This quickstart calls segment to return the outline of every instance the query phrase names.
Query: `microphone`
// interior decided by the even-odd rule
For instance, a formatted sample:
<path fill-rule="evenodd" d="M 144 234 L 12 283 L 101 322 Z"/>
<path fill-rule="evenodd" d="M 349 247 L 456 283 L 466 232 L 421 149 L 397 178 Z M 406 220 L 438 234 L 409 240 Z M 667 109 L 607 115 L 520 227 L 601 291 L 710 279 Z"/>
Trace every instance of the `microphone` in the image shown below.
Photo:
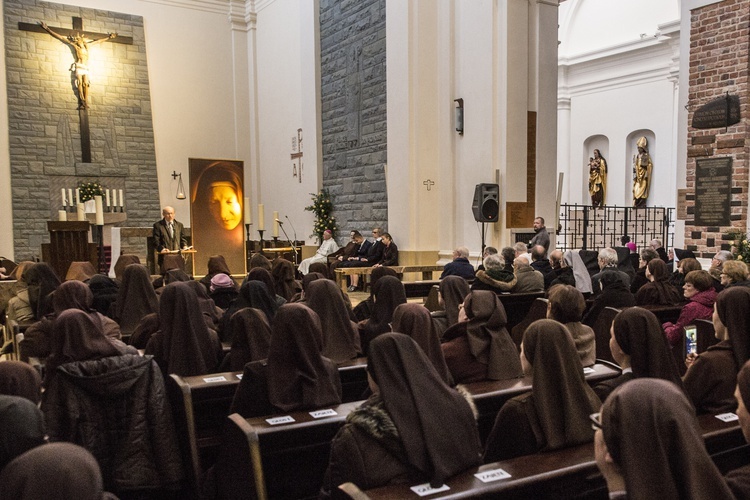
<path fill-rule="evenodd" d="M 277 218 L 276 217 L 275 222 L 281 225 L 283 225 L 283 222 L 281 221 Z"/>

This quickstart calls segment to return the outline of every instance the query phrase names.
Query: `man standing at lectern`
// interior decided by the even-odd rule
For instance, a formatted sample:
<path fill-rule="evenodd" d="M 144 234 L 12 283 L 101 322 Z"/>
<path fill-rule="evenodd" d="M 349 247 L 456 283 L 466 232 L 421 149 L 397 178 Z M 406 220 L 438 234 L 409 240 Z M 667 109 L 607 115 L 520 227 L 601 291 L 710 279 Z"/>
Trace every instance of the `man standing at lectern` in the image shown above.
<path fill-rule="evenodd" d="M 188 246 L 187 239 L 184 233 L 183 224 L 175 220 L 175 212 L 173 207 L 169 206 L 165 206 L 162 211 L 163 219 L 157 222 L 153 226 L 153 235 L 155 248 L 159 254 L 158 262 L 160 266 L 163 261 L 163 255 L 172 251 L 181 249 L 185 250 Z"/>

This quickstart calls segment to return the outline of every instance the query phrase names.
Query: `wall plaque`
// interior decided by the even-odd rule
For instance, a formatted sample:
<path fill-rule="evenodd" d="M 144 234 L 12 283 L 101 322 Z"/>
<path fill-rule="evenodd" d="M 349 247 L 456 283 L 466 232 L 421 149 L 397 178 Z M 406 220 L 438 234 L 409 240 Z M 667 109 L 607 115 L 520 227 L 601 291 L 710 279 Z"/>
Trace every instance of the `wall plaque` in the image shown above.
<path fill-rule="evenodd" d="M 732 157 L 720 157 L 718 158 L 696 159 L 695 221 L 696 226 L 730 226 L 731 200 Z"/>
<path fill-rule="evenodd" d="M 725 128 L 739 122 L 741 117 L 740 112 L 740 103 L 739 96 L 728 94 L 711 101 L 697 109 L 694 113 L 691 127 L 698 129 Z"/>

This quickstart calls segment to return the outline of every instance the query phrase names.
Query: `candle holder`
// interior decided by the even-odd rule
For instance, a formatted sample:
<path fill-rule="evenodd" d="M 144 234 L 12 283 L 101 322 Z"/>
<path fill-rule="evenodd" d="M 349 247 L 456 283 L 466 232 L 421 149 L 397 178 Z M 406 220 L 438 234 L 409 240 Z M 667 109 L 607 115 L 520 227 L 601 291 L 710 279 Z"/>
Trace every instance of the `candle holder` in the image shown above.
<path fill-rule="evenodd" d="M 279 240 L 278 236 L 273 236 L 273 247 L 275 248 L 279 246 L 278 244 L 278 240 Z"/>
<path fill-rule="evenodd" d="M 124 208 L 121 204 L 120 209 L 120 213 L 124 213 Z"/>
<path fill-rule="evenodd" d="M 103 239 L 103 225 L 97 225 L 98 233 L 98 246 L 99 250 L 98 255 L 98 272 L 100 273 L 104 272 L 105 262 L 104 250 Z"/>
<path fill-rule="evenodd" d="M 257 230 L 260 236 L 260 251 L 262 254 L 264 246 L 264 241 L 263 236 L 264 230 L 259 229 Z"/>
<path fill-rule="evenodd" d="M 250 242 L 250 228 L 251 224 L 247 223 L 249 224 L 245 224 L 246 230 L 246 241 Z"/>
<path fill-rule="evenodd" d="M 75 207 L 71 205 L 70 207 L 66 206 L 63 206 L 63 210 L 68 211 L 72 212 L 70 213 L 74 213 L 76 212 L 76 208 Z"/>

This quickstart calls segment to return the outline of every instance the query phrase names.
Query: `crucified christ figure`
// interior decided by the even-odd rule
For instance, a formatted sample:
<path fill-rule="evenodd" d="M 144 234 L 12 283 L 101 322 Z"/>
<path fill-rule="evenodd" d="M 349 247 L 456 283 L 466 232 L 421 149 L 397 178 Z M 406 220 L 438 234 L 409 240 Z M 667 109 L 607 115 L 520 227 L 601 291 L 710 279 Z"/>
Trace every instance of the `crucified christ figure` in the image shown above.
<path fill-rule="evenodd" d="M 90 85 L 88 77 L 89 46 L 103 42 L 116 37 L 118 33 L 109 33 L 107 37 L 95 40 L 91 40 L 87 41 L 80 32 L 76 32 L 75 35 L 63 36 L 50 29 L 45 22 L 41 21 L 40 26 L 55 38 L 70 46 L 74 53 L 75 60 L 70 69 L 73 74 L 76 87 L 78 91 L 79 109 L 84 109 L 88 108 L 88 89 Z"/>

